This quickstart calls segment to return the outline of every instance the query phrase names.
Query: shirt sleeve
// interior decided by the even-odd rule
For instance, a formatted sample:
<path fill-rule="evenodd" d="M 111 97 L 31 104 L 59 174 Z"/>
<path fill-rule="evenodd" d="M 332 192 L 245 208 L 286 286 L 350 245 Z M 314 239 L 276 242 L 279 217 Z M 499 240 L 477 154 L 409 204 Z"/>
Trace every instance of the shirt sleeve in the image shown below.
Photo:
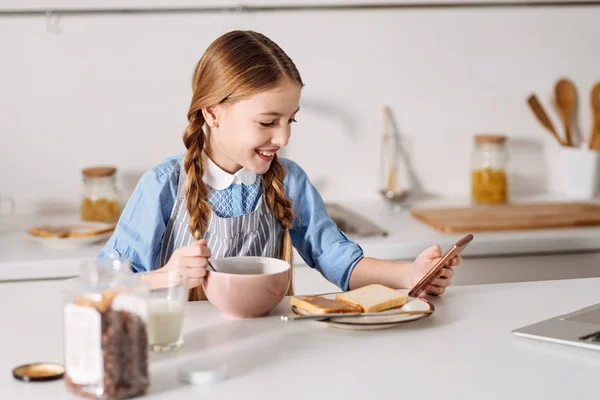
<path fill-rule="evenodd" d="M 295 216 L 290 232 L 294 247 L 309 266 L 318 270 L 324 277 L 344 291 L 348 290 L 350 277 L 352 271 L 356 265 L 364 256 L 363 251 L 360 246 L 352 241 L 342 232 L 328 215 L 325 204 L 320 195 L 300 166 L 290 160 L 282 159 L 282 163 L 286 169 L 286 177 L 284 182 L 288 196 L 292 201 Z"/>
<path fill-rule="evenodd" d="M 168 166 L 161 165 L 146 172 L 141 178 L 123 210 L 114 232 L 99 254 L 98 258 L 116 257 L 128 260 L 132 264 L 133 272 L 148 271 L 158 268 L 157 263 L 162 241 L 177 194 L 178 168 L 173 168 L 176 164 Z"/>

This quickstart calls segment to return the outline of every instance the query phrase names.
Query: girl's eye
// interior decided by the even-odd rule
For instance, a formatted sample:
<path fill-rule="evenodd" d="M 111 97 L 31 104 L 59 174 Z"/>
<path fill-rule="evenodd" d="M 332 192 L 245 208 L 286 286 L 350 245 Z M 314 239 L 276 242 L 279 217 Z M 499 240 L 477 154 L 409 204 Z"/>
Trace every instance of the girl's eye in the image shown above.
<path fill-rule="evenodd" d="M 269 122 L 259 122 L 259 123 L 261 126 L 266 128 L 275 126 L 276 124 L 276 120 Z M 292 118 L 293 119 L 288 120 L 288 124 L 294 123 L 297 122 L 296 119 Z"/>

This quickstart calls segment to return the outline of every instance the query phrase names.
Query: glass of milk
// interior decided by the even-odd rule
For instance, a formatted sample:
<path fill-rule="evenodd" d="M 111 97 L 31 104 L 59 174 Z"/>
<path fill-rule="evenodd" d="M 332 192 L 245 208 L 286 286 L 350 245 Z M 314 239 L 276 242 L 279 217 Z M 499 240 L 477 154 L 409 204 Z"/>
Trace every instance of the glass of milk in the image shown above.
<path fill-rule="evenodd" d="M 183 343 L 183 334 L 184 306 L 188 299 L 188 278 L 184 275 L 178 273 L 174 271 L 163 271 L 159 270 L 143 274 L 144 280 L 150 287 L 150 296 L 148 306 L 148 321 L 147 325 L 150 350 L 158 352 L 166 352 L 174 350 L 180 347 Z"/>

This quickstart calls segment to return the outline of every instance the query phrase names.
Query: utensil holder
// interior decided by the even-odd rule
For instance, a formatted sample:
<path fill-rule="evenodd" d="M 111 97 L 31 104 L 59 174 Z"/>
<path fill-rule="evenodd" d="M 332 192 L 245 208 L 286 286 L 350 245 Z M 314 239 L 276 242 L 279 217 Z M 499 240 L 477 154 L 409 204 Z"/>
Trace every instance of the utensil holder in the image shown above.
<path fill-rule="evenodd" d="M 562 174 L 562 181 L 564 194 L 571 199 L 584 200 L 591 200 L 596 196 L 598 186 L 597 184 L 600 152 L 584 148 L 561 146 L 560 153 L 560 163 Z"/>

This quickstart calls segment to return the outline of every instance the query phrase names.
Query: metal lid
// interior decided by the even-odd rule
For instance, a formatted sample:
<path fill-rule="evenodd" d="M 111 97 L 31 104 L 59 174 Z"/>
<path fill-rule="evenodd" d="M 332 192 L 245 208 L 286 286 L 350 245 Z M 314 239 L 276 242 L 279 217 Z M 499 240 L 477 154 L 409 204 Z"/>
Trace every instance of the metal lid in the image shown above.
<path fill-rule="evenodd" d="M 179 380 L 185 383 L 196 385 L 205 385 L 218 382 L 227 378 L 227 364 L 216 364 L 213 362 L 199 360 L 195 360 L 181 365 L 178 369 Z"/>
<path fill-rule="evenodd" d="M 35 363 L 18 366 L 12 370 L 13 376 L 16 379 L 28 382 L 33 381 L 46 381 L 57 380 L 63 378 L 65 371 L 65 369 L 63 365 L 55 363 L 39 362 L 41 363 Z"/>
<path fill-rule="evenodd" d="M 479 134 L 474 136 L 476 142 L 479 143 L 499 143 L 497 144 L 504 143 L 507 139 L 508 138 L 504 135 L 494 134 Z"/>
<path fill-rule="evenodd" d="M 82 170 L 82 172 L 83 176 L 88 177 L 106 177 L 114 175 L 116 171 L 116 167 L 110 166 L 98 166 L 96 167 L 90 167 Z"/>

